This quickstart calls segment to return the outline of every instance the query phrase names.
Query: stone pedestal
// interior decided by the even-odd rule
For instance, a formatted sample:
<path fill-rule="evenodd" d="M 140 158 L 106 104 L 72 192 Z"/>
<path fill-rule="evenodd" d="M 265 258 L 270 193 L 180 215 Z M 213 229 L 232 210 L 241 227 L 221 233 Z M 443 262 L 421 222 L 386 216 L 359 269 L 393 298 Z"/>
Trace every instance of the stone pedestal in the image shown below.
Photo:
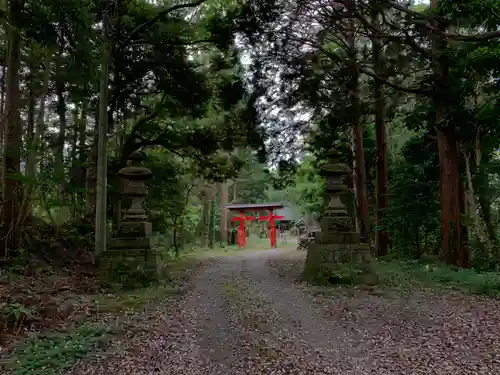
<path fill-rule="evenodd" d="M 118 231 L 111 239 L 101 260 L 100 267 L 106 281 L 118 283 L 126 287 L 135 287 L 139 285 L 144 285 L 157 280 L 157 270 L 156 255 L 151 246 L 150 240 L 152 228 L 142 204 L 144 199 L 148 193 L 145 182 L 152 177 L 151 171 L 141 165 L 145 155 L 139 152 L 135 152 L 130 156 L 126 167 L 122 168 L 118 174 L 122 180 L 121 192 L 123 197 L 129 199 L 131 203 L 130 208 L 123 213 Z"/>
<path fill-rule="evenodd" d="M 327 282 L 337 270 L 342 268 L 347 263 L 367 263 L 371 258 L 370 245 L 360 243 L 360 233 L 356 231 L 352 219 L 349 215 L 345 205 L 342 201 L 351 193 L 345 182 L 350 171 L 346 164 L 337 163 L 337 154 L 333 149 L 329 154 L 328 164 L 324 166 L 323 171 L 326 178 L 325 190 L 329 200 L 327 208 L 320 219 L 321 231 L 315 233 L 315 240 L 308 245 L 307 254 L 303 276 L 307 280 L 317 282 Z"/>

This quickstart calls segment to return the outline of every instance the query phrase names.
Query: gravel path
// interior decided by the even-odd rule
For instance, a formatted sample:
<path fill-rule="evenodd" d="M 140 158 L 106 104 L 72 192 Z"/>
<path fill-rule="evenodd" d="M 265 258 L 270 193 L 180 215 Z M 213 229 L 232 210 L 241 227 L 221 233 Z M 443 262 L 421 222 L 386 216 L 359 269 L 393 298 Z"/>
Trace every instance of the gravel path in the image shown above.
<path fill-rule="evenodd" d="M 146 318 L 143 324 L 149 328 L 127 338 L 125 348 L 103 358 L 88 359 L 75 367 L 67 374 L 166 374 L 170 375 L 309 374 L 375 375 L 406 374 L 500 374 L 500 303 L 492 300 L 454 295 L 435 295 L 429 292 L 413 292 L 406 297 L 375 295 L 363 291 L 352 296 L 334 297 L 315 295 L 310 287 L 295 282 L 303 261 L 303 253 L 291 251 L 271 250 L 224 258 L 212 265 L 196 279 L 196 286 L 183 300 L 168 304 Z"/>

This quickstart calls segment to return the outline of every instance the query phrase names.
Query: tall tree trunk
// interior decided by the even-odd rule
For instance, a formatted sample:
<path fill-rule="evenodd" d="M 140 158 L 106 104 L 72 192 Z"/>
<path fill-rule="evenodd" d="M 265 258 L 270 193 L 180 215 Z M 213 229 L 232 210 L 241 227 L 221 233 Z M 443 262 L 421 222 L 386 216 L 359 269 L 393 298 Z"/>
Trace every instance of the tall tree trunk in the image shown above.
<path fill-rule="evenodd" d="M 2 75 L 0 83 L 0 177 L 3 176 L 3 168 L 4 164 L 3 162 L 4 146 L 5 129 L 6 127 L 5 98 L 6 74 L 6 63 L 2 67 Z M 0 185 L 0 194 L 3 190 L 3 177 L 2 177 Z"/>
<path fill-rule="evenodd" d="M 202 219 L 201 242 L 201 247 L 204 248 L 208 248 L 209 242 L 209 232 L 210 210 L 210 201 L 208 198 L 208 192 L 204 190 L 202 193 L 203 208 L 202 213 Z"/>
<path fill-rule="evenodd" d="M 359 73 L 357 65 L 357 55 L 355 35 L 355 26 L 353 20 L 348 20 L 346 36 L 346 40 L 348 48 L 347 52 L 349 61 L 351 74 L 348 85 L 349 97 L 349 117 L 351 122 L 353 137 L 353 141 L 355 148 L 354 152 L 355 164 L 354 179 L 356 186 L 357 200 L 361 224 L 361 232 L 364 242 L 369 242 L 369 236 L 371 231 L 368 205 L 366 175 L 363 133 L 363 126 L 361 122 L 360 94 L 359 89 Z M 351 12 L 355 12 L 356 8 L 354 1 L 350 0 L 346 2 L 346 8 Z"/>
<path fill-rule="evenodd" d="M 50 69 L 46 61 L 44 68 L 43 81 L 42 86 L 42 90 L 40 94 L 40 100 L 39 107 L 36 120 L 36 125 L 34 137 L 34 141 L 35 159 L 34 163 L 36 166 L 36 160 L 40 152 L 41 142 L 41 138 L 45 130 L 45 118 L 46 100 L 48 92 L 49 86 L 50 73 Z"/>
<path fill-rule="evenodd" d="M 22 130 L 19 110 L 20 106 L 19 74 L 20 66 L 20 53 L 21 41 L 20 34 L 15 25 L 10 25 L 8 33 L 8 51 L 6 85 L 6 121 L 4 155 L 4 168 L 3 183 L 4 187 L 3 196 L 3 210 L 2 221 L 5 240 L 1 240 L 0 251 L 0 258 L 5 258 L 7 255 L 6 243 L 8 248 L 15 248 L 19 245 L 20 235 L 19 230 L 15 224 L 18 218 L 19 212 L 19 203 L 21 200 L 21 191 L 22 187 L 19 179 L 16 175 L 20 173 L 21 144 Z M 11 0 L 9 3 L 9 15 L 11 20 L 18 19 L 24 2 L 23 0 Z"/>
<path fill-rule="evenodd" d="M 353 209 L 354 207 L 353 213 L 354 223 L 356 232 L 361 232 L 361 221 L 359 211 L 359 207 L 358 200 L 359 194 L 357 188 L 356 178 L 356 174 L 357 166 L 356 168 L 357 161 L 356 163 L 356 158 L 353 158 L 352 163 L 352 174 L 350 180 L 352 180 L 353 199 Z M 351 139 L 351 150 L 353 157 L 356 152 L 356 145 L 354 137 L 354 134 L 352 134 Z"/>
<path fill-rule="evenodd" d="M 86 171 L 85 182 L 86 198 L 87 210 L 87 216 L 90 221 L 94 223 L 95 222 L 96 202 L 96 192 L 97 170 L 97 158 L 98 130 L 98 121 L 96 116 L 95 126 L 93 131 L 92 144 L 89 151 L 88 156 L 88 166 Z"/>
<path fill-rule="evenodd" d="M 487 190 L 483 187 L 481 185 L 487 183 L 487 176 L 481 179 L 483 181 L 479 188 L 478 191 L 478 198 L 480 209 L 481 209 L 482 217 L 486 227 L 489 239 L 494 245 L 498 242 L 495 226 L 493 222 L 492 215 L 491 204 Z"/>
<path fill-rule="evenodd" d="M 458 163 L 457 146 L 455 138 L 451 131 L 446 129 L 440 129 L 438 132 L 438 141 L 440 172 L 440 198 L 441 210 L 442 232 L 443 241 L 440 256 L 441 261 L 462 267 L 467 267 L 469 262 L 463 263 L 469 257 L 463 253 L 469 253 L 461 241 L 462 237 L 461 208 L 463 200 L 461 196 L 463 193 L 460 180 L 460 173 Z"/>
<path fill-rule="evenodd" d="M 86 101 L 83 101 L 79 124 L 78 137 L 78 175 L 77 184 L 79 192 L 78 194 L 79 198 L 79 204 L 83 205 L 85 201 L 84 193 L 83 195 L 80 190 L 85 188 L 85 174 L 86 172 L 85 163 L 87 160 L 87 148 L 86 144 L 87 138 L 87 115 L 88 105 Z"/>
<path fill-rule="evenodd" d="M 458 160 L 457 140 L 454 130 L 448 123 L 449 104 L 447 100 L 449 87 L 449 73 L 446 61 L 443 57 L 443 52 L 446 47 L 447 43 L 440 34 L 435 33 L 432 40 L 433 52 L 434 95 L 433 99 L 436 110 L 435 124 L 438 138 L 438 151 L 440 170 L 440 203 L 442 234 L 442 247 L 440 253 L 441 261 L 462 267 L 469 267 L 469 250 L 462 241 L 465 235 L 462 231 L 461 214 L 463 207 L 463 191 L 460 179 L 460 170 Z M 434 29 L 444 31 L 444 29 L 436 19 L 434 23 Z M 439 0 L 431 0 L 431 9 L 437 9 Z"/>
<path fill-rule="evenodd" d="M 61 77 L 56 78 L 57 107 L 56 108 L 59 119 L 59 131 L 55 147 L 55 173 L 58 184 L 58 194 L 61 195 L 64 193 L 65 187 L 64 154 L 64 148 L 66 136 L 66 130 L 67 126 L 66 115 L 67 107 L 64 95 L 65 91 L 65 84 Z"/>
<path fill-rule="evenodd" d="M 34 151 L 34 144 L 35 122 L 35 111 L 36 99 L 35 94 L 32 88 L 32 83 L 33 77 L 30 73 L 27 78 L 28 83 L 27 112 L 26 142 L 28 151 L 27 150 L 28 155 L 27 160 L 29 160 Z M 34 174 L 32 170 L 30 170 L 34 165 L 27 165 L 32 163 L 27 162 L 26 167 L 26 176 L 32 178 Z"/>
<path fill-rule="evenodd" d="M 227 181 L 225 181 L 220 184 L 220 239 L 223 244 L 227 244 L 228 226 L 228 212 L 226 207 L 228 203 L 229 197 L 229 185 Z"/>
<path fill-rule="evenodd" d="M 208 230 L 209 234 L 208 247 L 210 248 L 214 248 L 215 244 L 215 209 L 216 211 L 215 202 L 215 194 L 212 194 L 210 201 L 209 219 L 209 223 Z"/>
<path fill-rule="evenodd" d="M 460 232 L 459 243 L 460 245 L 457 260 L 455 264 L 460 267 L 467 268 L 471 266 L 471 255 L 469 247 L 469 239 L 468 235 L 467 228 L 463 220 L 460 220 Z M 465 191 L 463 182 L 459 178 L 459 200 L 460 218 L 465 215 L 466 210 Z"/>
<path fill-rule="evenodd" d="M 477 237 L 481 243 L 483 243 L 486 247 L 491 258 L 492 255 L 492 244 L 488 237 L 484 226 L 477 211 L 476 196 L 474 188 L 470 160 L 470 154 L 463 148 L 463 154 L 464 158 L 467 189 L 464 189 L 465 208 L 466 208 L 473 225 L 467 225 L 468 233 L 468 238 L 472 238 L 473 231 L 469 228 L 474 228 Z"/>
<path fill-rule="evenodd" d="M 78 143 L 79 134 L 81 126 L 81 119 L 79 114 L 80 110 L 79 111 L 78 105 L 75 104 L 75 108 L 73 112 L 73 121 L 71 142 L 70 149 L 70 161 L 71 159 L 70 178 L 69 188 L 68 190 L 71 198 L 72 204 L 72 214 L 73 218 L 77 218 L 78 208 L 78 195 L 77 190 L 79 178 Z"/>
<path fill-rule="evenodd" d="M 87 102 L 83 102 L 82 107 L 79 125 L 78 136 L 78 155 L 80 166 L 84 165 L 87 154 L 86 154 L 87 122 Z"/>
<path fill-rule="evenodd" d="M 25 174 L 28 180 L 24 190 L 18 217 L 15 225 L 18 228 L 22 227 L 25 220 L 29 214 L 31 206 L 31 199 L 35 184 L 35 171 L 36 165 L 33 161 L 35 153 L 34 143 L 35 135 L 35 109 L 36 101 L 35 94 L 32 87 L 32 83 L 33 77 L 32 73 L 33 69 L 30 66 L 30 73 L 27 78 L 28 90 L 27 107 L 28 105 L 27 122 L 26 139 L 28 154 L 26 164 L 26 170 Z"/>
<path fill-rule="evenodd" d="M 31 199 L 34 199 L 34 194 L 36 177 L 37 165 L 39 158 L 41 146 L 41 137 L 45 130 L 45 104 L 48 88 L 50 72 L 49 68 L 45 63 L 42 85 L 42 89 L 39 96 L 40 97 L 38 111 L 36 116 L 34 133 L 31 144 L 30 150 L 28 154 L 26 165 L 26 175 L 31 181 L 25 195 Z"/>
<path fill-rule="evenodd" d="M 107 111 L 108 101 L 108 88 L 109 76 L 108 72 L 111 58 L 110 47 L 110 23 L 109 6 L 107 6 L 103 14 L 103 20 L 104 40 L 102 48 L 102 53 L 100 83 L 99 115 L 98 132 L 97 169 L 96 213 L 95 232 L 95 247 L 97 252 L 102 252 L 106 250 L 107 222 L 106 218 L 107 208 L 107 155 L 106 151 L 107 133 L 107 123 L 108 115 Z"/>
<path fill-rule="evenodd" d="M 1 77 L 0 84 L 0 114 L 2 119 L 2 123 L 3 123 L 5 111 L 5 98 L 6 78 L 6 67 L 5 63 L 2 67 Z"/>
<path fill-rule="evenodd" d="M 380 228 L 384 226 L 384 216 L 388 207 L 388 137 L 385 120 L 385 108 L 386 106 L 383 89 L 383 83 L 379 80 L 374 80 L 373 85 L 373 91 L 375 102 L 375 118 L 376 140 L 376 222 L 377 226 L 376 237 L 376 241 L 377 255 L 382 256 L 387 255 L 390 243 L 389 235 L 387 231 Z M 372 39 L 373 65 L 376 74 L 383 76 L 383 53 L 380 39 L 376 36 Z M 378 9 L 373 12 L 372 20 L 378 29 L 380 13 Z"/>
<path fill-rule="evenodd" d="M 491 204 L 489 194 L 489 176 L 486 172 L 482 158 L 480 136 L 479 129 L 475 141 L 475 160 L 478 177 L 479 182 L 476 189 L 478 200 L 484 223 L 490 243 L 496 247 L 497 241 L 496 229 L 492 221 L 491 208 Z"/>

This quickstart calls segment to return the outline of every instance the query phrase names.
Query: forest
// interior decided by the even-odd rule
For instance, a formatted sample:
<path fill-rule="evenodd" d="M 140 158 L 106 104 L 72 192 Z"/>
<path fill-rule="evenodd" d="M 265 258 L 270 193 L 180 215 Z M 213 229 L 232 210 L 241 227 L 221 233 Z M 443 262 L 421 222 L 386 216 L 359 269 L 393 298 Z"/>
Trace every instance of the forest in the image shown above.
<path fill-rule="evenodd" d="M 338 150 L 352 171 L 352 200 L 357 226 L 376 259 L 425 260 L 438 267 L 496 276 L 497 286 L 500 261 L 500 2 L 493 0 L 306 0 L 158 0 L 7 0 L 1 2 L 0 73 L 0 173 L 1 177 L 0 254 L 0 350 L 37 331 L 56 326 L 78 310 L 76 301 L 70 313 L 44 311 L 39 302 L 62 291 L 83 289 L 86 294 L 120 293 L 121 285 L 103 286 L 99 278 L 100 259 L 119 230 L 125 203 L 120 173 L 139 152 L 151 176 L 143 206 L 152 225 L 152 245 L 156 247 L 160 279 L 181 283 L 175 276 L 193 268 L 182 255 L 226 249 L 231 238 L 228 203 L 287 202 L 301 217 L 320 216 L 325 207 L 324 178 L 321 171 L 330 149 Z M 24 369 L 17 374 L 37 374 Z"/>

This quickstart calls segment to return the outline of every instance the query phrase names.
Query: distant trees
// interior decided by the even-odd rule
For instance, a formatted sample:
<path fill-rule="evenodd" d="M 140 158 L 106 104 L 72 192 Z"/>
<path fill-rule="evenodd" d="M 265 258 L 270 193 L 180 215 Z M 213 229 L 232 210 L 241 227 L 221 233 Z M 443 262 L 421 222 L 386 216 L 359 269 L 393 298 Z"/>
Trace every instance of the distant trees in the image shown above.
<path fill-rule="evenodd" d="M 262 86 L 272 87 L 269 113 L 277 113 L 281 116 L 308 111 L 315 126 L 311 127 L 303 121 L 286 124 L 311 135 L 309 144 L 319 157 L 337 140 L 345 147 L 352 145 L 355 188 L 359 217 L 364 227 L 369 229 L 372 215 L 376 217 L 377 251 L 380 256 L 386 254 L 392 237 L 396 237 L 391 214 L 397 207 L 388 199 L 393 196 L 390 189 L 394 175 L 390 168 L 388 154 L 395 121 L 402 121 L 410 131 L 426 140 L 420 145 L 435 152 L 438 168 L 441 239 L 439 254 L 441 261 L 463 267 L 470 266 L 471 243 L 477 242 L 487 245 L 481 226 L 487 227 L 491 202 L 478 206 L 475 202 L 485 201 L 474 189 L 475 198 L 470 198 L 471 186 L 489 186 L 490 175 L 480 172 L 486 166 L 481 149 L 487 144 L 498 144 L 496 112 L 497 90 L 491 78 L 498 76 L 498 67 L 492 65 L 498 50 L 498 3 L 482 2 L 473 6 L 467 3 L 433 0 L 430 7 L 417 6 L 397 1 L 340 1 L 332 3 L 271 0 L 250 5 L 240 12 L 254 21 L 245 23 L 240 16 L 241 33 L 253 47 L 254 68 L 264 76 Z M 366 158 L 366 131 L 373 126 L 375 130 L 376 151 L 372 160 Z M 373 164 L 378 182 L 373 186 L 369 178 Z M 421 237 L 423 228 L 421 224 L 412 235 Z M 478 215 L 485 223 L 466 219 Z M 467 151 L 473 147 L 480 152 L 474 155 Z M 466 172 L 465 163 L 475 171 Z M 278 120 L 272 126 L 282 126 Z M 414 165 L 413 176 L 419 168 Z M 495 258 L 490 251 L 487 258 Z M 478 164 L 470 162 L 477 157 Z M 425 169 L 431 164 L 428 159 Z"/>

